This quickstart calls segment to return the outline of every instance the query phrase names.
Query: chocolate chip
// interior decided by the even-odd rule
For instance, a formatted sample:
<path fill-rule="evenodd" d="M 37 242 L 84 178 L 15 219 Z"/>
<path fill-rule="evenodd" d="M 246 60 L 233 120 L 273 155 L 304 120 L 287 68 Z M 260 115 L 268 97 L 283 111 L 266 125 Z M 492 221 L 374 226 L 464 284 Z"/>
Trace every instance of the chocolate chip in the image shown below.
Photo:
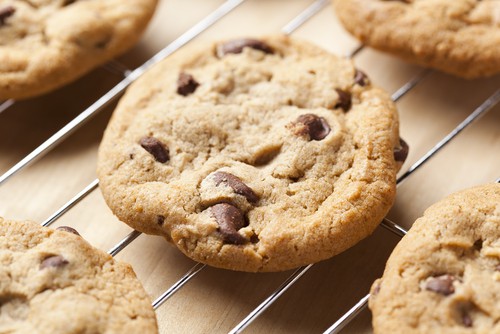
<path fill-rule="evenodd" d="M 164 224 L 165 218 L 163 215 L 158 215 L 157 218 L 157 224 L 161 226 Z"/>
<path fill-rule="evenodd" d="M 223 183 L 232 188 L 234 192 L 245 197 L 251 203 L 256 203 L 260 198 L 255 194 L 253 190 L 244 183 L 236 176 L 232 174 L 225 172 L 217 172 L 212 175 L 212 177 L 215 182 L 216 186 L 218 186 Z"/>
<path fill-rule="evenodd" d="M 468 328 L 472 327 L 473 323 L 473 321 L 469 314 L 467 312 L 463 312 L 462 317 L 462 322 L 464 326 Z"/>
<path fill-rule="evenodd" d="M 219 231 L 223 236 L 225 242 L 233 244 L 243 244 L 247 242 L 245 238 L 237 232 L 241 228 L 245 225 L 245 220 L 243 215 L 241 211 L 236 207 L 230 204 L 226 203 L 221 203 L 215 205 L 211 207 L 211 212 L 213 216 L 217 222 L 219 226 Z"/>
<path fill-rule="evenodd" d="M 78 231 L 71 227 L 67 226 L 59 226 L 61 227 L 57 227 L 56 230 L 64 231 L 70 233 L 80 236 L 80 233 L 79 235 Z"/>
<path fill-rule="evenodd" d="M 102 39 L 99 40 L 93 44 L 94 48 L 99 49 L 105 49 L 109 44 L 112 40 L 112 36 L 103 36 Z"/>
<path fill-rule="evenodd" d="M 337 108 L 341 108 L 345 111 L 343 112 L 347 112 L 351 109 L 352 103 L 352 98 L 351 93 L 348 92 L 338 88 L 334 90 L 337 92 L 337 93 L 339 97 L 339 101 L 337 103 L 334 107 L 335 109 Z"/>
<path fill-rule="evenodd" d="M 409 153 L 409 147 L 407 143 L 402 139 L 400 137 L 399 142 L 399 146 L 394 148 L 394 158 L 396 162 L 401 162 L 402 164 L 406 160 Z"/>
<path fill-rule="evenodd" d="M 375 287 L 373 288 L 372 295 L 374 296 L 378 295 L 379 291 L 380 293 L 381 286 L 381 282 L 379 281 L 377 281 Z"/>
<path fill-rule="evenodd" d="M 59 255 L 56 255 L 45 258 L 40 265 L 40 269 L 51 268 L 49 267 L 55 268 L 59 268 L 64 266 L 69 263 L 66 259 Z"/>
<path fill-rule="evenodd" d="M 453 284 L 454 280 L 455 282 L 455 277 L 451 275 L 447 274 L 435 277 L 433 277 L 427 281 L 425 288 L 427 290 L 442 294 L 442 295 L 447 296 L 454 293 L 455 291 Z"/>
<path fill-rule="evenodd" d="M 179 75 L 177 83 L 177 93 L 183 96 L 186 96 L 192 94 L 197 88 L 200 84 L 195 80 L 193 76 L 182 71 Z"/>
<path fill-rule="evenodd" d="M 303 126 L 295 127 L 294 133 L 297 135 L 309 135 L 310 140 L 314 140 L 318 141 L 324 139 L 330 132 L 330 127 L 325 119 L 314 114 L 303 114 L 298 117 L 295 123 Z"/>
<path fill-rule="evenodd" d="M 156 161 L 163 163 L 169 161 L 169 152 L 168 148 L 166 148 L 164 144 L 157 139 L 153 137 L 143 137 L 140 141 L 140 145 L 155 158 Z"/>
<path fill-rule="evenodd" d="M 481 251 L 481 250 L 483 246 L 483 240 L 479 239 L 475 241 L 473 245 L 473 248 L 477 250 L 477 251 Z"/>
<path fill-rule="evenodd" d="M 268 45 L 262 41 L 254 39 L 245 38 L 241 39 L 232 40 L 217 46 L 217 53 L 218 57 L 222 57 L 227 54 L 238 54 L 242 52 L 245 47 L 247 47 L 261 51 L 268 54 L 273 54 L 274 50 Z"/>
<path fill-rule="evenodd" d="M 4 24 L 7 22 L 5 22 L 7 18 L 8 18 L 14 14 L 16 10 L 13 6 L 6 6 L 0 9 L 0 26 L 6 25 Z"/>
<path fill-rule="evenodd" d="M 364 87 L 365 86 L 369 83 L 369 79 L 367 75 L 363 72 L 357 69 L 356 69 L 354 78 L 355 84 L 357 84 Z"/>
<path fill-rule="evenodd" d="M 62 5 L 65 6 L 67 6 L 76 2 L 78 0 L 63 0 L 63 1 Z"/>

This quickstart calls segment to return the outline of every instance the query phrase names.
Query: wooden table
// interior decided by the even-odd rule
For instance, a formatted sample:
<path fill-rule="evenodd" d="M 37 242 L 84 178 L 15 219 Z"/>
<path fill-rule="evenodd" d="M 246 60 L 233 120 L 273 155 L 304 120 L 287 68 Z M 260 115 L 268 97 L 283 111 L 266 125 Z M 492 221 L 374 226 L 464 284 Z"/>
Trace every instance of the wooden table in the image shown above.
<path fill-rule="evenodd" d="M 381 274 L 386 259 L 399 238 L 384 228 L 379 228 L 371 237 L 333 259 L 316 264 L 260 317 L 248 327 L 247 333 L 321 333 L 368 292 L 371 282 Z M 73 196 L 95 179 L 96 150 L 112 109 L 112 104 L 86 123 L 49 153 L 0 185 L 0 215 L 12 219 L 28 219 L 42 222 Z M 399 186 L 396 204 L 389 215 L 390 219 L 406 228 L 430 205 L 453 191 L 475 185 L 493 181 L 500 177 L 500 106 L 495 106 L 483 117 L 468 127 Z M 157 310 L 161 333 L 226 333 L 236 325 L 282 283 L 292 272 L 265 274 L 252 274 L 205 268 Z M 500 87 L 500 77 L 469 81 L 430 71 L 422 81 L 398 102 L 401 121 L 401 134 L 411 146 L 409 158 L 403 167 L 405 171 Z M 0 174 L 4 172 L 70 121 L 122 79 L 121 74 L 100 68 L 78 81 L 47 96 L 16 103 L 0 115 Z M 234 36 L 254 36 L 280 32 L 281 28 L 314 1 L 308 0 L 248 0 L 196 38 L 206 40 L 219 39 Z M 187 272 L 195 264 L 159 237 L 142 235 L 119 253 L 116 258 L 130 262 L 152 298 L 156 298 Z M 132 70 L 223 3 L 219 0 L 163 0 L 149 29 L 139 46 L 118 60 Z M 52 225 L 72 225 L 93 245 L 108 251 L 132 230 L 117 220 L 106 206 L 97 189 Z M 373 82 L 391 92 L 423 72 L 421 68 L 406 64 L 391 56 L 366 48 L 355 57 L 355 64 L 370 75 Z M 330 5 L 326 7 L 292 34 L 320 45 L 332 52 L 344 56 L 359 44 L 341 28 Z M 369 312 L 365 310 L 344 331 L 353 333 L 371 332 Z"/>

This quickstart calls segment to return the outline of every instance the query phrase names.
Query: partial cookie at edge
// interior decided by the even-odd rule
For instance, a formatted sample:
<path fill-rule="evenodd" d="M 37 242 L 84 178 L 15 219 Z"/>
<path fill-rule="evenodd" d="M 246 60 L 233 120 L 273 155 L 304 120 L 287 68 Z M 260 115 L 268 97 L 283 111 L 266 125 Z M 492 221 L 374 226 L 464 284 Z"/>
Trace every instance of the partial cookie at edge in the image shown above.
<path fill-rule="evenodd" d="M 461 191 L 451 195 L 427 209 L 422 217 L 418 219 L 408 233 L 397 246 L 388 260 L 383 276 L 373 284 L 369 305 L 373 314 L 373 325 L 376 333 L 500 333 L 500 308 L 497 300 L 500 295 L 500 184 L 489 184 Z"/>
<path fill-rule="evenodd" d="M 158 333 L 156 318 L 149 298 L 134 273 L 130 265 L 113 260 L 111 256 L 90 246 L 76 231 L 68 227 L 55 230 L 43 227 L 33 222 L 24 222 L 10 221 L 0 218 L 0 332 L 17 333 L 63 334 L 90 333 Z"/>
<path fill-rule="evenodd" d="M 447 72 L 460 77 L 471 78 L 486 77 L 500 73 L 500 2 L 493 0 L 478 1 L 474 0 L 411 0 L 407 1 L 361 0 L 333 0 L 336 12 L 346 29 L 365 44 L 372 47 L 395 54 L 408 61 Z"/>
<path fill-rule="evenodd" d="M 72 81 L 130 48 L 137 42 L 154 12 L 158 0 L 115 0 L 39 1 L 37 7 L 25 1 L 15 0 L 2 0 L 0 6 L 0 99 L 21 99 L 46 93 Z"/>

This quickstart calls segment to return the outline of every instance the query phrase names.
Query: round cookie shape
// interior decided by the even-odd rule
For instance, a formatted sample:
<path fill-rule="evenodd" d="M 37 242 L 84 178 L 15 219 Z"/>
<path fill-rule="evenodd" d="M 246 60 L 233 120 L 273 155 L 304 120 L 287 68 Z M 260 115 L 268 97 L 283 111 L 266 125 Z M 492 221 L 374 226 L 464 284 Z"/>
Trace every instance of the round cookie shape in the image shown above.
<path fill-rule="evenodd" d="M 399 147 L 398 118 L 394 104 L 385 93 L 371 85 L 367 76 L 356 70 L 350 61 L 336 57 L 309 43 L 282 36 L 270 36 L 259 39 L 240 39 L 192 46 L 178 52 L 149 71 L 130 88 L 117 107 L 107 128 L 99 150 L 98 169 L 101 190 L 107 203 L 118 218 L 139 231 L 163 236 L 194 260 L 218 267 L 243 271 L 279 271 L 326 259 L 350 247 L 373 231 L 394 201 L 396 166 L 393 149 Z"/>
<path fill-rule="evenodd" d="M 91 246 L 72 229 L 63 227 L 53 230 L 28 221 L 24 222 L 11 221 L 0 218 L 0 333 L 72 334 L 81 333 L 158 333 L 156 318 L 149 298 L 134 273 L 130 265 L 116 261 L 109 255 Z"/>
<path fill-rule="evenodd" d="M 345 28 L 363 43 L 374 48 L 392 53 L 406 60 L 423 66 L 437 69 L 460 77 L 469 78 L 487 77 L 500 73 L 500 2 L 496 0 L 340 0 L 333 0 L 336 12 Z"/>
<path fill-rule="evenodd" d="M 373 325 L 375 333 L 500 333 L 500 307 L 497 300 L 500 295 L 500 184 L 489 184 L 458 192 L 433 205 L 425 211 L 424 216 L 418 219 L 408 233 L 395 248 L 388 261 L 383 276 L 373 284 L 369 304 L 373 314 Z"/>
<path fill-rule="evenodd" d="M 154 12 L 158 0 L 33 0 L 29 1 L 17 0 L 0 0 L 0 99 L 22 99 L 42 94 L 53 90 L 78 78 L 97 66 L 124 52 L 137 42 Z"/>

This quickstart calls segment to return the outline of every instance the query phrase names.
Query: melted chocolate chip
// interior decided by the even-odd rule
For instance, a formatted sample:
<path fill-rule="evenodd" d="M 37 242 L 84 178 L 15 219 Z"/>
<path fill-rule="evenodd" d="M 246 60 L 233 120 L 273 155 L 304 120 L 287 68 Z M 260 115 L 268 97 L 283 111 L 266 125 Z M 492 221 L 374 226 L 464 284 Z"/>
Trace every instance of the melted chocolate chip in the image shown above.
<path fill-rule="evenodd" d="M 396 162 L 401 162 L 402 164 L 406 160 L 409 153 L 409 147 L 407 143 L 402 139 L 400 137 L 399 142 L 399 146 L 394 148 L 394 158 Z"/>
<path fill-rule="evenodd" d="M 192 94 L 197 88 L 200 84 L 195 80 L 193 76 L 182 71 L 179 75 L 177 83 L 177 93 L 183 96 L 186 96 Z"/>
<path fill-rule="evenodd" d="M 473 321 L 469 314 L 467 312 L 463 312 L 462 317 L 462 322 L 465 327 L 469 328 L 473 326 Z"/>
<path fill-rule="evenodd" d="M 482 251 L 481 250 L 483 247 L 483 240 L 481 239 L 479 239 L 475 241 L 473 245 L 473 248 L 478 251 Z"/>
<path fill-rule="evenodd" d="M 372 292 L 373 297 L 374 296 L 378 295 L 379 291 L 380 292 L 381 287 L 381 283 L 382 282 L 378 281 L 375 286 Z"/>
<path fill-rule="evenodd" d="M 251 203 L 256 203 L 260 198 L 255 194 L 253 190 L 244 183 L 236 176 L 232 174 L 225 172 L 217 172 L 212 175 L 212 177 L 215 182 L 216 186 L 218 186 L 223 183 L 232 188 L 234 192 L 245 197 Z"/>
<path fill-rule="evenodd" d="M 59 255 L 55 255 L 46 258 L 42 261 L 40 265 L 40 269 L 51 268 L 59 268 L 64 266 L 68 264 L 69 262 L 61 256 Z"/>
<path fill-rule="evenodd" d="M 227 54 L 238 54 L 242 52 L 245 47 L 247 47 L 261 51 L 268 54 L 273 54 L 274 50 L 268 45 L 262 41 L 254 39 L 245 38 L 241 39 L 232 40 L 217 46 L 217 53 L 218 57 L 222 57 Z"/>
<path fill-rule="evenodd" d="M 321 140 L 325 138 L 330 132 L 330 127 L 325 119 L 316 115 L 312 114 L 306 114 L 300 115 L 297 119 L 297 123 L 304 124 L 303 131 L 307 131 L 306 132 L 312 140 Z"/>
<path fill-rule="evenodd" d="M 354 78 L 355 84 L 357 84 L 364 87 L 365 86 L 368 84 L 369 84 L 369 79 L 367 75 L 363 72 L 357 69 L 356 69 Z"/>
<path fill-rule="evenodd" d="M 78 231 L 71 227 L 67 226 L 59 226 L 61 227 L 57 227 L 56 230 L 64 231 L 70 233 L 80 236 L 80 233 L 79 235 Z"/>
<path fill-rule="evenodd" d="M 7 18 L 8 18 L 14 14 L 16 10 L 13 6 L 6 6 L 0 9 L 0 26 L 6 25 L 4 24 L 7 22 L 5 22 Z"/>
<path fill-rule="evenodd" d="M 339 99 L 337 103 L 334 107 L 335 109 L 337 108 L 341 108 L 345 111 L 343 112 L 347 112 L 351 109 L 352 103 L 352 98 L 351 93 L 348 92 L 337 88 L 337 89 L 334 90 L 338 93 Z"/>
<path fill-rule="evenodd" d="M 305 114 L 299 116 L 296 121 L 287 125 L 287 129 L 292 129 L 293 133 L 298 136 L 309 136 L 309 140 L 321 140 L 325 138 L 330 132 L 330 127 L 325 119 L 316 115 L 312 114 Z"/>
<path fill-rule="evenodd" d="M 153 137 L 143 137 L 140 141 L 140 145 L 155 158 L 155 160 L 159 162 L 164 163 L 169 161 L 169 152 L 168 148 L 166 148 L 164 144 L 157 139 Z"/>
<path fill-rule="evenodd" d="M 435 277 L 433 277 L 427 281 L 425 288 L 430 291 L 431 291 L 447 296 L 454 293 L 455 291 L 455 287 L 454 289 L 453 282 L 455 281 L 455 277 L 451 275 L 447 274 Z"/>
<path fill-rule="evenodd" d="M 241 235 L 237 231 L 245 225 L 245 220 L 243 215 L 241 211 L 236 207 L 230 204 L 226 203 L 221 203 L 215 205 L 211 207 L 211 212 L 213 216 L 217 222 L 219 226 L 219 231 L 222 235 L 225 242 L 232 244 L 243 244 L 248 241 Z"/>
<path fill-rule="evenodd" d="M 163 215 L 158 215 L 157 218 L 157 224 L 161 226 L 164 224 L 165 218 Z"/>

